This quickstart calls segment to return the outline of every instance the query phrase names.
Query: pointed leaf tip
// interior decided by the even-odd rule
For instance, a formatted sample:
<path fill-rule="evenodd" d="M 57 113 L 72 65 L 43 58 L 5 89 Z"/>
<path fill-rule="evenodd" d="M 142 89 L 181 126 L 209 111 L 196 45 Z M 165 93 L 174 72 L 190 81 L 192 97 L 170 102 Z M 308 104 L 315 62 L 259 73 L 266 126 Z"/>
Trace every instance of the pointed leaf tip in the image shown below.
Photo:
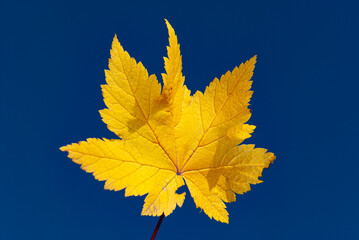
<path fill-rule="evenodd" d="M 171 35 L 175 35 L 175 32 L 173 28 L 167 19 L 165 19 L 166 27 L 167 25 L 168 32 L 171 38 Z"/>
<path fill-rule="evenodd" d="M 67 151 L 67 147 L 65 146 L 63 146 L 59 148 L 60 150 L 64 152 L 65 151 Z"/>
<path fill-rule="evenodd" d="M 256 62 L 257 62 L 257 54 L 253 56 L 252 59 Z"/>

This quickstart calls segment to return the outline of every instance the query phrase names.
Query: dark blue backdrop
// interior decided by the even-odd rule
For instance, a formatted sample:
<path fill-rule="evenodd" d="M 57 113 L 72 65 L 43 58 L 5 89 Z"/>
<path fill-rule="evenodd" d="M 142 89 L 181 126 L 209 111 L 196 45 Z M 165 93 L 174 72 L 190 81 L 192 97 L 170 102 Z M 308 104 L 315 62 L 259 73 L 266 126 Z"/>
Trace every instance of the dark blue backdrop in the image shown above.
<path fill-rule="evenodd" d="M 115 33 L 127 51 L 158 77 L 164 71 L 162 57 L 166 54 L 167 36 L 164 18 L 169 20 L 178 34 L 183 56 L 183 69 L 187 84 L 193 92 L 198 89 L 203 91 L 209 82 L 258 53 L 258 62 L 254 76 L 252 105 L 253 115 L 249 123 L 258 126 L 252 138 L 246 141 L 268 149 L 277 155 L 277 159 L 272 166 L 264 171 L 263 183 L 253 187 L 252 191 L 238 197 L 238 201 L 228 205 L 230 225 L 222 224 L 212 220 L 196 209 L 192 199 L 187 196 L 184 206 L 165 219 L 158 235 L 159 239 L 359 239 L 358 144 L 358 83 L 359 29 L 358 4 L 353 1 L 238 1 L 196 2 L 110 1 L 5 1 L 0 1 L 1 130 L 0 219 L 0 239 L 149 239 L 158 218 L 140 216 L 143 198 L 124 198 L 124 192 L 103 191 L 103 182 L 97 182 L 58 150 L 60 146 L 90 137 L 116 138 L 102 122 L 98 110 L 104 108 L 100 88 L 103 83 L 112 39 Z"/>

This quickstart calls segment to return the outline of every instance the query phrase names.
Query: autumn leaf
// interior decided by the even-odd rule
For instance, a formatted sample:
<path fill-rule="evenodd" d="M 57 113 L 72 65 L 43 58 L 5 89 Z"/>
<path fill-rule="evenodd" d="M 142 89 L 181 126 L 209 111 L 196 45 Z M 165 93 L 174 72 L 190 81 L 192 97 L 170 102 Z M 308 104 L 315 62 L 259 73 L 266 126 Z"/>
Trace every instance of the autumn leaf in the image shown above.
<path fill-rule="evenodd" d="M 273 154 L 262 148 L 256 148 L 252 145 L 239 145 L 250 136 L 256 126 L 246 124 L 252 114 L 248 107 L 252 94 L 250 81 L 256 61 L 256 56 L 225 74 L 219 79 L 215 78 L 203 93 L 198 90 L 193 96 L 185 85 L 182 73 L 182 59 L 177 38 L 172 27 L 166 19 L 169 36 L 168 56 L 164 58 L 166 73 L 162 74 L 163 84 L 162 88 L 155 75 L 149 75 L 146 69 L 141 62 L 137 63 L 122 47 L 115 36 L 112 45 L 109 69 L 105 71 L 106 84 L 102 86 L 103 97 L 107 108 L 100 111 L 103 120 L 107 125 L 120 139 L 101 139 L 93 138 L 59 148 L 69 153 L 68 157 L 80 165 L 82 169 L 93 174 L 96 180 L 105 181 L 105 189 L 118 191 L 125 188 L 125 196 L 139 196 L 146 195 L 142 215 L 158 216 L 171 214 L 177 205 L 181 207 L 185 198 L 185 193 L 177 194 L 177 189 L 186 184 L 197 207 L 201 208 L 209 217 L 228 224 L 228 214 L 225 203 L 234 202 L 237 194 L 242 194 L 250 190 L 250 185 L 262 182 L 258 178 L 275 158 Z"/>

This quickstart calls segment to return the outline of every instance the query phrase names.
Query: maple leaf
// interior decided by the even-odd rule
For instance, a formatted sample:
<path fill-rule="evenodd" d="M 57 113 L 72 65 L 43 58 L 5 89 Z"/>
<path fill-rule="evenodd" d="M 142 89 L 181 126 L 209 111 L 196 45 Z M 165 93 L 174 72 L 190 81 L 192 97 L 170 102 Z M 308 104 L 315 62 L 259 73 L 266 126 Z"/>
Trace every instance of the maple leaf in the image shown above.
<path fill-rule="evenodd" d="M 112 45 L 109 70 L 105 70 L 106 84 L 102 86 L 103 97 L 107 108 L 100 111 L 103 120 L 111 131 L 121 138 L 112 140 L 91 138 L 78 143 L 61 147 L 61 151 L 67 151 L 74 162 L 80 164 L 82 169 L 93 174 L 96 180 L 105 181 L 105 189 L 118 191 L 125 188 L 125 196 L 141 196 L 147 194 L 141 215 L 159 216 L 163 214 L 167 216 L 178 206 L 182 207 L 186 193 L 178 194 L 177 189 L 186 183 L 197 207 L 201 208 L 209 217 L 228 224 L 228 213 L 224 202 L 232 202 L 236 200 L 236 194 L 242 194 L 250 190 L 250 185 L 262 182 L 258 178 L 275 158 L 273 154 L 262 148 L 256 148 L 252 145 L 238 145 L 251 136 L 255 126 L 246 124 L 251 115 L 248 105 L 252 94 L 250 81 L 256 60 L 256 56 L 225 74 L 219 79 L 215 79 L 206 89 L 204 93 L 197 91 L 193 96 L 184 84 L 184 77 L 182 73 L 182 60 L 179 43 L 173 29 L 166 19 L 169 36 L 168 57 L 164 57 L 166 73 L 162 74 L 163 90 L 155 75 L 149 75 L 142 63 L 137 63 L 122 47 L 115 36 Z"/>

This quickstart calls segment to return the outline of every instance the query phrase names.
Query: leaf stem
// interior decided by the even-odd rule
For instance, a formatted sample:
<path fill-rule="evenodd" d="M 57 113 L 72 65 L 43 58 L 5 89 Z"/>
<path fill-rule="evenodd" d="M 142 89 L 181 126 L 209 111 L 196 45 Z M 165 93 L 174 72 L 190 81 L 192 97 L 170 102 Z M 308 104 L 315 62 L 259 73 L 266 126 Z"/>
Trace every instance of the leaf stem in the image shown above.
<path fill-rule="evenodd" d="M 164 217 L 164 213 L 163 213 L 160 218 L 158 222 L 151 238 L 151 240 L 154 240 L 159 229 L 161 224 Z"/>

